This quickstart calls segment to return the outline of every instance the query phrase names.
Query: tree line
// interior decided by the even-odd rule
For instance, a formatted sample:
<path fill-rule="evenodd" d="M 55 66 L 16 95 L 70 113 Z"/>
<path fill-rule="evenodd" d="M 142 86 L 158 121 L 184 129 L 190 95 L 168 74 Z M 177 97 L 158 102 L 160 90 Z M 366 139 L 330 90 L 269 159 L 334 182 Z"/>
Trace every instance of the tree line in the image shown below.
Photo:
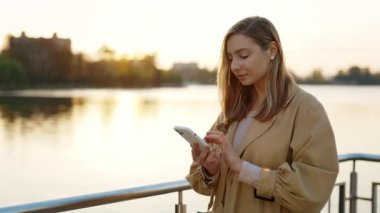
<path fill-rule="evenodd" d="M 371 72 L 369 68 L 362 68 L 358 66 L 352 66 L 346 70 L 339 70 L 337 74 L 329 78 L 325 77 L 320 69 L 315 69 L 317 70 L 312 71 L 311 75 L 304 78 L 302 78 L 295 76 L 296 81 L 302 84 L 330 84 L 365 85 L 380 85 L 380 72 L 375 73 Z"/>
<path fill-rule="evenodd" d="M 184 77 L 182 70 L 177 70 L 172 68 L 168 70 L 158 69 L 156 63 L 156 55 L 152 54 L 143 55 L 138 58 L 122 58 L 118 59 L 112 58 L 104 58 L 94 61 L 88 60 L 81 54 L 74 55 L 63 57 L 57 57 L 55 62 L 48 66 L 36 70 L 26 62 L 21 60 L 17 57 L 2 53 L 0 56 L 0 89 L 15 89 L 38 88 L 137 88 L 167 86 L 181 86 L 187 83 L 212 84 L 216 83 L 216 70 L 211 70 L 199 68 L 186 71 L 190 74 L 190 77 Z"/>
<path fill-rule="evenodd" d="M 188 79 L 184 79 L 178 70 L 162 70 L 157 67 L 156 58 L 156 54 L 147 54 L 136 57 L 129 57 L 127 56 L 117 57 L 116 52 L 107 46 L 102 46 L 99 50 L 99 60 L 91 60 L 81 53 L 77 54 L 73 54 L 71 50 L 71 43 L 70 39 L 61 39 L 54 33 L 52 38 L 33 38 L 27 37 L 23 31 L 20 37 L 7 36 L 8 44 L 0 53 L 0 89 L 47 88 L 77 87 L 108 88 L 124 88 L 147 87 L 155 87 L 168 85 L 173 86 L 180 86 Z M 195 73 L 196 82 L 203 83 L 207 83 L 215 74 L 207 70 L 197 68 L 188 72 Z"/>

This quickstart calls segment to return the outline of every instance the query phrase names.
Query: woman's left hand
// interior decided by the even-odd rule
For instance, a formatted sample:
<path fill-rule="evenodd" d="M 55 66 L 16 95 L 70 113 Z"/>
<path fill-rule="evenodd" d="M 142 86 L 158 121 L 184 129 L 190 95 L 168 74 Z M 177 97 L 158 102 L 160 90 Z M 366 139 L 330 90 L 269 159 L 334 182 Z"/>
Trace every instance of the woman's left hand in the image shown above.
<path fill-rule="evenodd" d="M 231 145 L 227 140 L 225 134 L 219 131 L 209 131 L 206 136 L 205 139 L 207 143 L 212 143 L 220 145 L 221 149 L 222 149 L 223 157 L 227 165 L 234 171 L 239 173 L 240 172 L 243 161 L 240 157 L 236 154 Z"/>

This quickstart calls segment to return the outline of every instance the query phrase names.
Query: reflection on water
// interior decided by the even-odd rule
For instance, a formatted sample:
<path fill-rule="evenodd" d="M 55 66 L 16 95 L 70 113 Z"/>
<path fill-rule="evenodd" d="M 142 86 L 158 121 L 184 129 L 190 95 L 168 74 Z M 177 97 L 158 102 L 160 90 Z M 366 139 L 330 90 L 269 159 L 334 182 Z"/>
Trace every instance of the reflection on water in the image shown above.
<path fill-rule="evenodd" d="M 137 103 L 138 107 L 137 106 L 138 112 L 138 116 L 140 117 L 149 116 L 153 116 L 158 113 L 158 100 L 151 98 L 141 98 L 143 99 L 139 99 Z"/>
<path fill-rule="evenodd" d="M 126 100 L 122 100 L 115 97 L 104 97 L 100 98 L 96 97 L 46 97 L 2 96 L 0 99 L 0 119 L 4 125 L 5 132 L 10 138 L 15 129 L 19 129 L 21 131 L 16 133 L 22 135 L 35 129 L 44 129 L 44 131 L 49 132 L 54 131 L 62 122 L 70 120 L 74 116 L 73 111 L 83 115 L 86 114 L 86 110 L 95 106 L 100 117 L 100 122 L 109 128 L 109 126 L 114 118 L 115 109 L 117 109 L 119 104 L 125 105 L 125 108 L 130 108 L 134 105 L 136 112 L 133 113 L 140 118 L 157 115 L 157 107 L 158 101 L 151 98 L 139 98 L 133 103 L 125 103 Z"/>
<path fill-rule="evenodd" d="M 0 97 L 0 119 L 4 125 L 5 133 L 8 138 L 14 138 L 18 136 L 23 136 L 35 129 L 40 129 L 47 132 L 51 132 L 54 131 L 54 127 L 64 120 L 66 120 L 69 113 L 72 107 L 73 103 L 71 98 L 50 98 L 42 97 L 44 98 L 24 97 Z M 5 142 L 10 142 L 13 140 L 5 140 Z"/>
<path fill-rule="evenodd" d="M 191 160 L 189 146 L 184 140 L 173 131 L 173 126 L 178 125 L 190 126 L 201 135 L 205 133 L 219 113 L 217 90 L 212 86 L 193 86 L 184 88 L 169 88 L 134 90 L 62 90 L 26 91 L 8 95 L 0 93 L 0 178 L 0 206 L 45 200 L 124 188 L 133 186 L 163 182 L 180 179 L 186 175 Z M 351 152 L 363 152 L 379 154 L 380 146 L 378 131 L 378 125 L 380 118 L 380 87 L 368 87 L 304 86 L 304 89 L 315 95 L 323 103 L 330 118 L 336 136 L 339 154 Z M 359 176 L 359 194 L 366 196 L 370 188 L 367 184 L 370 179 L 379 180 L 380 176 L 380 165 L 369 166 L 358 164 Z M 93 208 L 79 212 L 102 212 L 106 211 L 121 212 L 140 212 L 147 201 L 138 201 Z M 144 212 L 167 212 L 172 210 L 177 198 L 174 194 L 159 198 L 149 198 L 149 202 L 153 207 Z M 207 205 L 208 199 L 186 191 L 185 198 L 189 213 L 201 210 Z M 340 180 L 347 179 L 350 165 L 346 164 L 341 166 Z"/>
<path fill-rule="evenodd" d="M 72 99 L 70 98 L 49 98 L 45 97 L 41 98 L 31 97 L 0 97 L 0 115 L 2 119 L 6 120 L 6 122 L 12 124 L 16 118 L 20 118 L 25 120 L 37 118 L 43 119 L 66 113 L 69 111 L 73 104 Z"/>

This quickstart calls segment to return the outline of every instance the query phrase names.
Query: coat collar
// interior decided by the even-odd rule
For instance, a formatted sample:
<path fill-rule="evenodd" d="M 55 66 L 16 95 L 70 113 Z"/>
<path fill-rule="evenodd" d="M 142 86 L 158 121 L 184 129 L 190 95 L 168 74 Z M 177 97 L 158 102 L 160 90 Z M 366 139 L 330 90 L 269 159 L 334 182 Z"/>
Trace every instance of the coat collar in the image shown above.
<path fill-rule="evenodd" d="M 289 89 L 288 96 L 287 100 L 283 106 L 284 108 L 288 106 L 288 105 L 294 97 L 299 90 L 300 90 L 299 86 L 295 83 L 292 83 L 289 85 Z"/>

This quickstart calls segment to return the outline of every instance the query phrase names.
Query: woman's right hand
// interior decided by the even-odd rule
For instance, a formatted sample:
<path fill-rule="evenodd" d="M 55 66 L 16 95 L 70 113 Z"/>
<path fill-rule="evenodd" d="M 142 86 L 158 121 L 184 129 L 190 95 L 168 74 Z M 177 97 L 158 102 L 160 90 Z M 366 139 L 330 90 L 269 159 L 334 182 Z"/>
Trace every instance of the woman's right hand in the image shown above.
<path fill-rule="evenodd" d="M 208 175 L 212 176 L 216 174 L 218 172 L 220 163 L 220 155 L 221 155 L 218 149 L 213 149 L 209 147 L 206 147 L 202 150 L 198 144 L 196 143 L 195 142 L 193 146 L 192 144 L 192 155 L 193 161 L 204 167 Z"/>

